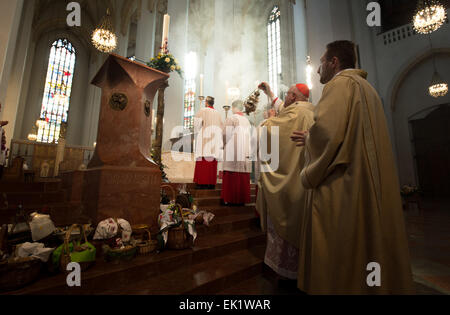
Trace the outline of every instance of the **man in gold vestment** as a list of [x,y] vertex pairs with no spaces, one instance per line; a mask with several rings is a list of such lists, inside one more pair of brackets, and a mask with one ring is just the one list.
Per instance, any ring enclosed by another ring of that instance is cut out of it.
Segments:
[[[309,129],[314,121],[314,106],[308,102],[309,96],[309,88],[304,84],[298,84],[291,87],[287,95],[285,104],[278,104],[281,109],[277,117],[270,118],[261,125],[262,131],[267,128],[267,137],[272,155],[275,154],[274,150],[279,149],[279,164],[271,167],[266,163],[262,164],[263,171],[260,176],[258,186],[257,209],[260,215],[263,230],[267,231],[267,245],[265,263],[280,276],[280,280],[296,280],[298,271],[299,249],[301,219],[305,204],[305,191],[301,185],[300,176],[303,153],[303,148],[297,147],[288,137],[295,131]],[[275,131],[275,126],[279,130],[279,147],[277,148],[270,140]],[[266,94],[271,94],[269,84],[263,83],[262,87]]]
[[305,147],[305,166],[302,171],[301,178],[304,188],[309,189],[306,215],[300,239],[299,289],[309,294],[414,294],[409,252],[401,201],[399,182],[382,102],[376,91],[366,80],[367,72],[355,69],[356,59],[354,43],[347,41],[338,41],[328,45],[319,70],[322,84],[326,84],[315,114],[315,123],[308,132],[297,132],[292,135],[292,140]]

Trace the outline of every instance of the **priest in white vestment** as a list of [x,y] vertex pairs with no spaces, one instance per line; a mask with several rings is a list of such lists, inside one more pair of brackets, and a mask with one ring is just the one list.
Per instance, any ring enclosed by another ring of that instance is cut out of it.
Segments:
[[211,97],[207,97],[206,102],[206,107],[200,110],[194,118],[194,125],[196,137],[196,143],[195,152],[196,164],[195,168],[194,181],[199,189],[215,189],[215,185],[217,184],[217,173],[218,161],[222,159],[223,142],[222,137],[223,122],[220,113],[214,109],[214,104],[215,100]]
[[239,100],[232,103],[232,109],[233,115],[226,120],[225,127],[223,132],[225,145],[224,149],[223,176],[222,194],[221,197],[223,202],[228,205],[244,205],[251,202],[250,193],[250,175],[252,171],[252,164],[250,160],[251,148],[251,125],[249,121],[243,114],[243,102]]

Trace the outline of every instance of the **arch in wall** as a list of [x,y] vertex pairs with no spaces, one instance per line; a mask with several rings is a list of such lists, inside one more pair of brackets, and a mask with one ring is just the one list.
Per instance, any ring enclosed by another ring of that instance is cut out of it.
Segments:
[[[431,60],[434,55],[448,63],[448,58],[450,55],[450,48],[440,48],[431,50],[423,50],[413,58],[405,62],[394,77],[390,86],[390,90],[388,94],[388,100],[390,103],[386,107],[391,109],[395,145],[398,161],[399,176],[402,184],[419,184],[417,162],[415,159],[415,145],[410,123],[411,120],[426,116],[426,114],[431,112],[438,104],[438,100],[434,99],[426,93],[426,85],[431,81],[432,69],[431,67],[428,74],[428,67],[431,66]],[[424,91],[414,92],[424,84]],[[447,102],[444,98],[442,101]]]
[[436,48],[434,49],[428,49],[422,51],[414,57],[409,60],[405,61],[400,69],[394,77],[391,82],[388,94],[390,97],[390,107],[392,112],[396,112],[396,102],[401,86],[403,82],[414,68],[434,55],[450,55],[450,48]]

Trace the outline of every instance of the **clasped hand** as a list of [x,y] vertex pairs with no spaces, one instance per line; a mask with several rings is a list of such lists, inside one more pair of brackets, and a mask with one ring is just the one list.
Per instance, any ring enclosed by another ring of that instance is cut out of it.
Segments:
[[296,143],[297,148],[298,147],[302,147],[305,146],[306,140],[309,133],[309,131],[295,131],[291,136],[291,140]]

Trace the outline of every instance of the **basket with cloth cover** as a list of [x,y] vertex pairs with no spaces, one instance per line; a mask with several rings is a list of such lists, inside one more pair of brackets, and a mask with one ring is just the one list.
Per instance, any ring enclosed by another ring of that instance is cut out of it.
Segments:
[[102,246],[105,260],[109,262],[118,263],[122,261],[128,261],[133,259],[136,255],[138,249],[137,246],[131,243],[132,228],[128,222],[122,219],[110,218],[99,223],[95,234],[94,239],[103,239],[106,243]]
[[[173,209],[173,217],[165,222],[160,221],[160,225],[161,229],[158,238],[161,248],[165,247],[169,249],[179,250],[188,249],[193,247],[196,236],[195,228],[193,222],[187,222],[184,217],[181,205],[177,204],[173,204],[169,206],[169,209]],[[168,185],[164,185],[160,188],[169,190],[172,196],[172,200],[175,201],[176,197],[175,191],[172,186]],[[191,229],[191,232],[188,230]]]

